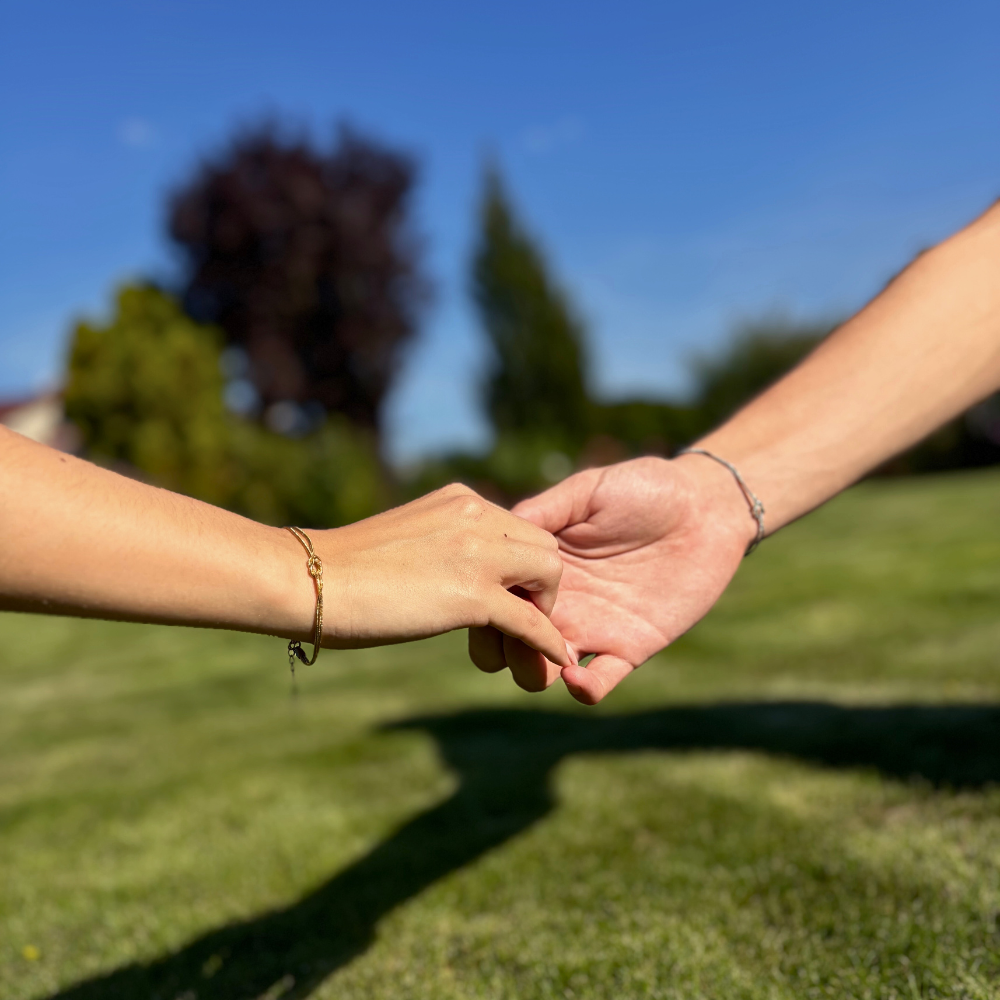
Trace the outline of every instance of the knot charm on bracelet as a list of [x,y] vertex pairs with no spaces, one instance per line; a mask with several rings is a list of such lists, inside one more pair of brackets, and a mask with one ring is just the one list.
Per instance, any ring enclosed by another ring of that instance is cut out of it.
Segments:
[[316,602],[312,642],[313,650],[311,658],[308,657],[299,640],[290,641],[287,648],[290,670],[294,678],[296,658],[305,665],[315,664],[321,646],[323,623],[323,565],[320,557],[316,554],[310,538],[302,529],[289,526],[285,528],[305,547],[307,555],[307,569],[310,576],[314,581],[316,592]]

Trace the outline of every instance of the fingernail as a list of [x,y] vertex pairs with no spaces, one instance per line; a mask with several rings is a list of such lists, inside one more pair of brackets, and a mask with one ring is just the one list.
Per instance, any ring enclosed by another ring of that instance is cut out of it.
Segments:
[[575,650],[571,647],[569,643],[565,643],[567,654],[571,666],[578,666],[578,659]]

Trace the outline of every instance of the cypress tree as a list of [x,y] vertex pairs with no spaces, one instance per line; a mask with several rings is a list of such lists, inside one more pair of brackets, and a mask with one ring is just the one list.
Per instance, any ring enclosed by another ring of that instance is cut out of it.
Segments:
[[573,454],[582,446],[590,433],[591,409],[587,389],[587,362],[584,330],[564,294],[550,276],[544,256],[516,218],[496,169],[488,169],[480,214],[480,233],[472,264],[473,297],[492,348],[492,359],[483,388],[484,404],[497,435],[546,441]]

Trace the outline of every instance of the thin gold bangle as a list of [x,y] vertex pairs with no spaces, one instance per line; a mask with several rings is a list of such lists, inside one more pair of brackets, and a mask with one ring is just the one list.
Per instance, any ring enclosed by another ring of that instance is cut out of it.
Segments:
[[295,536],[306,550],[308,556],[307,565],[308,572],[315,582],[316,594],[316,603],[314,624],[312,657],[308,659],[299,640],[291,640],[288,645],[289,667],[294,677],[295,658],[307,666],[315,663],[321,646],[323,623],[323,565],[313,546],[310,538],[303,530],[296,527],[288,526],[285,528]]

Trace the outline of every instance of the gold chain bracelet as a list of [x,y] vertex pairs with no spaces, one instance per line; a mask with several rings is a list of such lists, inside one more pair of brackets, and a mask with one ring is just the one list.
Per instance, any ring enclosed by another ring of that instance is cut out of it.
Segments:
[[314,624],[312,657],[308,659],[299,640],[289,641],[288,648],[289,666],[294,678],[295,662],[296,658],[306,665],[315,664],[321,646],[323,622],[323,565],[309,537],[302,529],[289,526],[285,529],[290,531],[305,548],[308,556],[307,565],[308,572],[315,582],[316,594],[316,603]]

